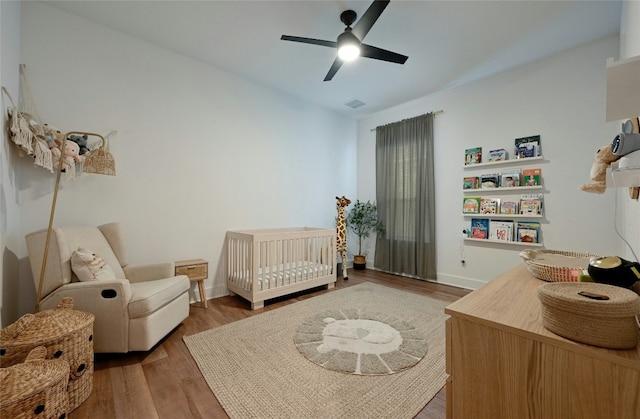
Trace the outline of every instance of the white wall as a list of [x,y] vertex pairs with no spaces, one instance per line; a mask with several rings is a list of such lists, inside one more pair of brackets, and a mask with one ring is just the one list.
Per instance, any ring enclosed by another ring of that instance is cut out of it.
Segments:
[[[2,252],[0,259],[0,271],[2,275],[0,282],[0,325],[7,325],[17,318],[19,313],[17,296],[20,290],[19,273],[19,250],[23,240],[20,229],[20,220],[18,190],[18,173],[16,166],[18,155],[16,148],[11,146],[6,134],[5,119],[3,116],[0,150],[0,248]],[[18,100],[17,94],[19,82],[20,44],[19,30],[20,26],[20,3],[16,1],[0,1],[0,8],[0,77],[1,85],[7,88],[14,100]],[[12,104],[3,93],[0,101],[3,112]]]
[[[30,85],[41,118],[65,131],[81,130],[105,134],[117,129],[110,146],[117,165],[117,177],[90,175],[76,181],[65,181],[58,197],[55,224],[61,225],[118,221],[124,223],[131,263],[203,258],[209,261],[210,278],[205,283],[209,296],[223,295],[226,291],[223,269],[225,231],[233,229],[308,226],[335,227],[335,195],[355,195],[357,122],[188,58],[35,2],[22,2],[22,62],[26,64]],[[53,175],[21,158],[20,209],[22,216],[21,235],[47,226],[54,182]],[[31,291],[20,295],[23,311],[31,310],[35,293],[26,256],[26,245],[21,245],[21,282],[32,284]]]
[[[577,186],[589,182],[589,173],[595,150],[611,141],[619,127],[617,123],[604,123],[606,59],[617,55],[618,37],[612,37],[479,81],[419,99],[359,121],[358,132],[358,190],[360,199],[375,199],[375,134],[370,128],[432,111],[445,110],[435,118],[436,198],[438,281],[471,288],[475,288],[523,261],[518,255],[522,247],[463,242],[461,230],[470,222],[461,215],[463,166],[463,155],[466,148],[481,146],[486,151],[496,148],[512,149],[515,138],[540,134],[545,162],[534,165],[542,168],[546,214],[542,223],[544,244],[547,249],[586,251],[602,254],[616,254],[618,247],[613,228],[613,191],[600,195],[581,192]],[[467,261],[464,267],[460,262],[461,257]]]

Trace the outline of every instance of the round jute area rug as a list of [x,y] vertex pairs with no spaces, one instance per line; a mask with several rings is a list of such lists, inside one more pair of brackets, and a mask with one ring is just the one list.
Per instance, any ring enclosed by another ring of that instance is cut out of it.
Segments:
[[359,375],[383,375],[396,373],[416,365],[427,353],[427,339],[411,324],[385,314],[354,309],[325,311],[305,320],[299,327],[294,336],[294,342],[299,352],[314,363],[330,370]]

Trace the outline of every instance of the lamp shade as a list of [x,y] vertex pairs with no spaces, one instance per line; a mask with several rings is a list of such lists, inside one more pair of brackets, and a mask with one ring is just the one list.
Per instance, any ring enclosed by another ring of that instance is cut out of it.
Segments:
[[360,55],[360,42],[356,36],[352,34],[350,30],[347,30],[339,36],[337,40],[338,55],[342,60],[349,61],[353,60]]
[[607,61],[606,111],[606,122],[615,121],[640,116],[640,56],[614,62],[612,58]]

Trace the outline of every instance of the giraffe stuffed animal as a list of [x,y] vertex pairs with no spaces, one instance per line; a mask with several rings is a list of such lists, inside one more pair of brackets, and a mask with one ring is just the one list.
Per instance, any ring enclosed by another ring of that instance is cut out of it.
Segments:
[[352,202],[344,196],[340,197],[336,196],[337,202],[337,209],[338,213],[337,220],[337,228],[336,243],[337,253],[340,254],[342,262],[342,276],[344,280],[348,280],[346,262],[347,264],[347,230],[345,214],[345,208]]

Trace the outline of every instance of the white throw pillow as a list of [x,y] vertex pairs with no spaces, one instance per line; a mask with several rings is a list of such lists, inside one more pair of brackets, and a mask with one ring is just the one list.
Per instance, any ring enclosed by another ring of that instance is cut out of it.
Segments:
[[88,249],[80,247],[78,250],[74,251],[71,258],[71,263],[73,271],[80,281],[89,281],[115,279],[115,275],[113,269],[97,254]]

